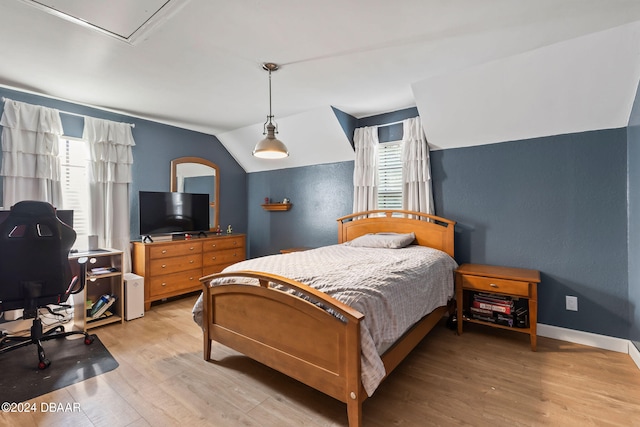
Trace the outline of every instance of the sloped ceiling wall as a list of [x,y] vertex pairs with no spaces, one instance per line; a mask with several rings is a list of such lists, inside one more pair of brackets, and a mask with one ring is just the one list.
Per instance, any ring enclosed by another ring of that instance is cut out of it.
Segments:
[[[593,130],[625,127],[628,123],[640,76],[640,22],[634,22],[507,57],[432,76],[413,84],[412,89],[417,108],[422,119],[425,133],[432,149],[444,149],[472,146]],[[253,172],[353,160],[355,155],[349,141],[352,135],[346,135],[331,107],[327,106],[303,113],[278,119],[280,130],[279,138],[289,145],[291,157],[276,161],[253,158],[250,154],[255,144],[262,136],[262,123],[216,135],[247,172]]]
[[256,143],[263,138],[263,124],[257,124],[215,135],[247,173],[255,172],[330,163],[343,161],[354,160],[355,154],[348,138],[332,108],[328,106],[282,118],[276,118],[279,132],[277,136],[289,148],[290,156],[284,159],[270,160],[253,157],[251,154]]
[[439,149],[478,145],[599,129],[625,127],[628,122],[640,76],[640,23],[634,23],[581,37],[458,71],[433,77],[413,84],[414,95],[429,143],[434,149]]

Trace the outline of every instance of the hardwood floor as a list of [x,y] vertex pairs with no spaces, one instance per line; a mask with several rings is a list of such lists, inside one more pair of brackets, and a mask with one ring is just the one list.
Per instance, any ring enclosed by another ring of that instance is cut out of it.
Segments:
[[[528,335],[469,325],[461,337],[441,324],[437,326],[364,404],[365,427],[452,425],[495,426],[569,426],[576,425],[619,426],[640,426],[640,371],[627,355],[540,337],[536,354],[530,351]],[[201,330],[191,319],[190,311],[196,296],[189,297],[156,305],[143,318],[94,330],[120,364],[116,370],[34,399],[32,403],[79,403],[79,411],[63,413],[0,414],[0,425],[15,426],[215,426],[347,426],[345,405],[215,343],[212,351],[213,363],[203,361]]]

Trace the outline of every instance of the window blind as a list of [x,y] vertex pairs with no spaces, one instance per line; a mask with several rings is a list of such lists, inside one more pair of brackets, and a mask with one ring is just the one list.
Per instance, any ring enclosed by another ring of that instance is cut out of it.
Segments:
[[402,209],[402,171],[401,148],[401,141],[393,141],[380,144],[378,151],[378,207],[382,209]]
[[62,207],[57,207],[61,209],[70,209],[74,211],[73,223],[73,227],[77,235],[74,247],[82,249],[88,249],[89,222],[89,184],[87,172],[87,164],[88,154],[85,141],[77,139],[66,138],[59,138],[59,152],[61,167]]

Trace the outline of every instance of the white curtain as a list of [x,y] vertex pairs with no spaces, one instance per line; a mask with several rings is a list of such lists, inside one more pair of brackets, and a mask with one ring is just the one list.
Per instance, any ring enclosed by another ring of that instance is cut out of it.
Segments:
[[19,102],[4,98],[4,109],[0,122],[2,129],[2,164],[0,173],[3,177],[3,208],[8,209],[16,203],[23,200],[35,200],[48,202],[56,207],[60,207],[62,202],[60,176],[60,165],[58,155],[58,138],[63,133],[59,110]]
[[417,211],[430,214],[434,214],[434,208],[431,178],[429,148],[422,127],[421,121],[419,117],[403,120],[402,160],[403,178],[403,209]]
[[83,139],[88,141],[90,157],[88,172],[90,184],[90,234],[98,235],[100,247],[114,248],[123,251],[123,261],[122,272],[131,272],[130,242],[129,184],[131,180],[131,169],[133,161],[132,148],[135,144],[131,130],[132,125],[87,117],[85,117]]
[[378,176],[377,172],[378,154],[378,126],[369,127],[356,128],[354,132],[355,158],[354,173],[353,177],[354,191],[353,213],[377,209],[377,194]]

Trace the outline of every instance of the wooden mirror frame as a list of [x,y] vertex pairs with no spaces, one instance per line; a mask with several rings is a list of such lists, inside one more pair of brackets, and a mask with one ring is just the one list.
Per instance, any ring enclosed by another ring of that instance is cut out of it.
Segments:
[[213,230],[219,225],[219,183],[220,175],[218,166],[212,162],[206,159],[198,157],[183,157],[171,160],[171,182],[170,187],[172,192],[178,192],[177,171],[178,164],[193,163],[204,165],[210,167],[215,171],[214,202],[209,203],[212,209],[213,207],[214,217],[212,223],[210,221],[210,229]]

